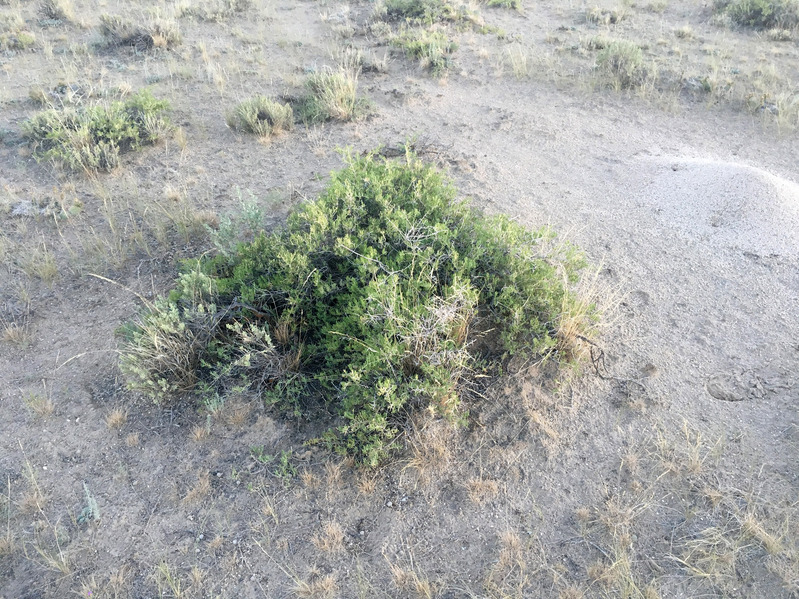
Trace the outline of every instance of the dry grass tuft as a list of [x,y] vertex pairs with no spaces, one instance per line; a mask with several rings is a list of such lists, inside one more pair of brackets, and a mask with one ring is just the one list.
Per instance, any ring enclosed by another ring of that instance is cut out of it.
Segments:
[[337,596],[336,593],[338,589],[337,580],[335,574],[329,574],[321,577],[312,577],[310,581],[296,581],[293,591],[295,596],[305,599],[331,599]]
[[300,474],[300,479],[306,489],[312,490],[318,487],[321,481],[309,468],[304,468]]
[[480,505],[495,498],[499,491],[499,485],[496,480],[488,479],[481,477],[475,477],[466,482],[466,486],[469,498],[472,502]]
[[44,19],[56,21],[72,21],[74,18],[74,8],[71,0],[43,0],[39,6],[39,13]]
[[131,447],[137,447],[140,442],[140,438],[139,433],[131,433],[126,436],[125,442],[126,446]]
[[197,442],[201,442],[207,439],[210,435],[210,429],[208,425],[196,425],[192,428],[191,435],[193,441]]
[[389,561],[389,567],[395,586],[403,590],[407,590],[411,591],[420,599],[432,599],[435,595],[435,591],[434,587],[428,579],[415,571],[412,564],[408,569],[402,567]]
[[231,428],[241,428],[247,421],[253,409],[253,404],[243,399],[238,398],[225,402],[221,412],[221,416],[224,423]]
[[180,44],[182,40],[178,24],[173,20],[156,17],[147,18],[135,24],[133,22],[116,15],[109,15],[105,14],[100,17],[101,23],[100,32],[111,46],[133,46],[138,51],[144,51],[156,48],[163,49],[170,49]]
[[343,467],[341,462],[329,461],[325,463],[325,470],[326,486],[329,488],[337,488],[341,483],[342,471]]
[[128,416],[127,411],[117,407],[110,411],[106,416],[106,425],[111,429],[120,429],[127,421]]
[[47,394],[45,388],[45,394],[27,393],[23,396],[23,402],[30,413],[39,418],[46,418],[53,414],[54,408],[54,403]]
[[417,483],[423,486],[428,486],[441,479],[453,460],[452,450],[454,446],[454,432],[445,422],[439,419],[421,415],[413,424],[412,432],[410,436],[410,444],[412,452],[412,457],[403,470],[412,469],[416,475]]
[[319,549],[328,553],[337,553],[343,551],[345,534],[343,529],[340,524],[335,521],[329,521],[323,525],[322,532],[312,539],[313,544]]
[[182,501],[185,504],[193,504],[199,502],[210,494],[211,490],[210,476],[208,472],[199,473],[198,479],[194,486],[190,489]]
[[758,541],[769,555],[774,555],[783,551],[783,545],[779,538],[768,532],[762,524],[753,513],[749,512],[740,520],[741,529],[744,533]]
[[19,346],[25,346],[31,341],[31,334],[28,321],[21,323],[3,320],[2,321],[2,338],[3,342],[10,343]]

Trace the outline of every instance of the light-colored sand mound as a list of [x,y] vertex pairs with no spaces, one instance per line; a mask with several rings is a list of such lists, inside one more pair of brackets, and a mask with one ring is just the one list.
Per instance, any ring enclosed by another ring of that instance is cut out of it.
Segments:
[[796,255],[799,251],[799,185],[755,167],[737,163],[700,159],[668,158],[655,158],[654,173],[650,184],[645,187],[640,201],[651,206],[662,221],[663,227],[673,227],[706,240],[715,246],[734,248],[760,255]]

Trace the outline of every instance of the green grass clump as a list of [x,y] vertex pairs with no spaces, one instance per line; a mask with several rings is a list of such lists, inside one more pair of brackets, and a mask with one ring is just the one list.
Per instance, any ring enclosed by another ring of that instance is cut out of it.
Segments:
[[441,0],[387,0],[385,4],[385,15],[387,19],[396,21],[401,20],[411,21],[430,24],[444,20],[457,20],[458,16],[458,10],[450,4]]
[[311,417],[308,397],[321,397],[340,422],[317,441],[364,464],[375,465],[401,444],[401,433],[411,412],[426,410],[460,423],[465,419],[459,398],[478,369],[492,366],[513,353],[531,357],[567,352],[576,334],[584,334],[593,314],[566,289],[582,266],[582,258],[566,245],[554,250],[548,230],[531,231],[502,216],[488,217],[455,198],[456,190],[443,175],[408,152],[405,159],[394,162],[375,157],[348,158],[348,167],[335,174],[321,197],[294,210],[283,229],[239,245],[236,252],[201,258],[188,266],[169,297],[147,307],[138,320],[124,328],[121,366],[131,387],[143,390],[162,402],[175,392],[195,390],[205,397],[221,397],[234,388],[258,391],[268,403]]
[[36,159],[52,161],[69,169],[86,171],[111,170],[119,164],[119,156],[126,152],[138,149],[143,145],[155,143],[169,128],[168,121],[160,114],[169,107],[168,102],[155,99],[148,90],[144,90],[126,100],[82,108],[49,109],[38,114],[23,124],[24,135],[30,140]]
[[446,73],[452,66],[451,54],[457,49],[457,44],[445,34],[441,32],[422,29],[408,29],[401,32],[390,41],[392,45],[403,49],[407,57],[418,60],[422,68],[429,69],[433,75],[440,76]]
[[727,14],[732,21],[739,25],[751,27],[758,29],[791,29],[799,26],[799,0],[717,0],[715,7],[716,12]]
[[488,0],[487,6],[491,8],[506,8],[515,10],[519,11],[522,7],[522,0]]
[[626,40],[596,38],[589,44],[599,50],[596,61],[599,72],[607,79],[611,86],[618,90],[635,88],[643,82],[647,74],[644,64],[643,51],[637,44]]
[[326,69],[313,74],[306,80],[307,95],[300,99],[295,108],[299,120],[308,123],[317,123],[331,120],[348,121],[358,119],[368,111],[368,103],[357,95],[359,71],[354,68],[341,68],[337,70]]
[[235,130],[251,133],[264,137],[276,134],[293,129],[294,120],[293,111],[290,105],[285,105],[263,96],[256,96],[242,102],[227,114],[226,119],[228,126]]

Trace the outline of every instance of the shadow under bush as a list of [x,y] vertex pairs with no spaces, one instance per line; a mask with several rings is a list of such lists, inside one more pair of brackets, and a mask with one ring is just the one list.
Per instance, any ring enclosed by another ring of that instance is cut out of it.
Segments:
[[[390,161],[374,156],[348,158],[348,167],[334,175],[322,197],[293,211],[284,229],[239,245],[236,252],[200,259],[189,264],[168,298],[149,306],[138,320],[124,327],[121,366],[131,385],[162,401],[177,393],[189,391],[221,397],[234,388],[256,390],[268,403],[301,415],[308,393],[320,394],[341,423],[318,440],[366,465],[375,465],[400,444],[403,427],[411,412],[425,409],[459,423],[465,420],[459,397],[477,372],[513,354],[537,357],[561,353],[565,348],[560,326],[566,317],[573,328],[575,299],[567,289],[583,265],[582,257],[569,245],[552,243],[554,235],[547,230],[531,231],[502,216],[488,217],[455,198],[456,190],[442,174],[410,153],[402,161]],[[475,342],[488,329],[497,346],[478,355]],[[584,327],[588,327],[594,312],[583,310]]]

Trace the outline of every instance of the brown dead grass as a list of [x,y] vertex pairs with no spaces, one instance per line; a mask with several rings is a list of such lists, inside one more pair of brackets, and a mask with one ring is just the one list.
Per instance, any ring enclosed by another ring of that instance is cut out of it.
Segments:
[[327,553],[337,553],[343,551],[345,535],[344,530],[338,522],[331,520],[324,524],[320,533],[312,538],[312,542],[317,548]]
[[116,430],[121,428],[127,421],[128,415],[127,411],[118,407],[111,410],[106,416],[106,424],[109,429]]
[[195,504],[204,499],[210,494],[211,490],[210,476],[208,472],[203,472],[198,475],[198,479],[196,482],[183,498],[182,503],[187,504]]

